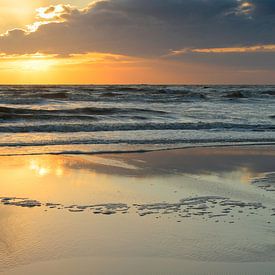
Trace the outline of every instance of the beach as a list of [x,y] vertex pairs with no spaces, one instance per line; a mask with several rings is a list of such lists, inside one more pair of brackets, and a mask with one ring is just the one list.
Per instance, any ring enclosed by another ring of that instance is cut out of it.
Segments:
[[275,275],[275,31],[275,0],[89,0],[52,1],[48,0],[0,0],[0,275],[238,275]]
[[1,190],[0,219],[0,274],[77,274],[166,274],[273,274],[275,253],[274,229],[275,221],[275,169],[274,165],[275,153],[274,146],[236,146],[206,147],[139,153],[79,155],[48,155],[2,156],[0,160]]

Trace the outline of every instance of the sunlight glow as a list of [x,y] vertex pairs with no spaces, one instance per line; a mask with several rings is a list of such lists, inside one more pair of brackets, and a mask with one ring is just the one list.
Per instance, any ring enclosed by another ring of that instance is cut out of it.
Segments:
[[246,14],[250,14],[253,10],[254,9],[254,5],[252,3],[248,2],[244,2],[242,3],[240,8],[242,13]]
[[45,71],[49,70],[52,65],[53,65],[53,61],[51,60],[27,60],[25,61],[18,61],[18,65],[24,70],[31,71]]
[[46,167],[44,167],[38,164],[39,163],[34,160],[31,160],[29,166],[30,170],[34,171],[37,175],[41,177],[45,176],[50,173],[50,169]]
[[47,175],[53,175],[58,177],[62,177],[64,174],[64,170],[61,164],[59,163],[58,162],[56,166],[52,163],[46,160],[40,162],[39,160],[33,159],[31,159],[29,165],[29,169],[34,172],[37,176],[42,177],[46,176]]
[[66,21],[64,15],[69,14],[72,8],[70,5],[63,5],[59,5],[46,7],[41,7],[37,9],[36,10],[37,15],[36,16],[37,21],[36,21],[31,24],[26,25],[27,31],[30,32],[36,32],[39,27],[50,23],[61,23],[65,21]]
[[125,77],[125,72],[132,74],[127,68],[134,66],[139,66],[141,59],[126,56],[110,54],[93,53],[81,54],[74,54],[67,56],[60,56],[52,54],[45,54],[41,53],[18,55],[8,55],[0,52],[0,69],[2,78],[0,78],[0,82],[6,83],[11,81],[14,83],[21,83],[23,82],[28,84],[39,83],[67,82],[69,80],[79,83],[87,82],[91,84],[91,79],[95,81],[103,82],[102,80],[106,75],[106,69],[115,71],[109,74],[112,79],[117,78],[114,73],[122,73]]
[[45,25],[49,23],[47,22],[42,22],[38,21],[40,22],[35,22],[31,24],[27,25],[26,26],[28,32],[36,32],[38,28],[42,25]]
[[3,65],[3,69],[6,67],[13,69],[27,71],[35,71],[39,72],[43,71],[47,71],[52,67],[57,64],[58,64],[58,60],[56,59],[56,55],[46,55],[39,53],[35,53],[37,54],[15,55],[10,55],[0,54],[0,69]]
[[55,5],[57,6],[44,7],[36,9],[38,19],[51,20],[58,20],[62,19],[62,15],[70,13],[70,10],[73,8],[69,5]]

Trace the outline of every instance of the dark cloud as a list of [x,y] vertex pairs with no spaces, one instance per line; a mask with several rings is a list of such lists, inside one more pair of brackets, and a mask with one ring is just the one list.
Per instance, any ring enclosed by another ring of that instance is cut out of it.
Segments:
[[217,65],[226,65],[226,66],[241,70],[245,70],[248,68],[255,70],[270,70],[275,71],[275,52],[257,52],[251,53],[247,52],[227,53],[200,53],[188,52],[188,53],[180,55],[175,56],[171,56],[168,58],[179,62],[198,63],[208,65],[206,64]]
[[100,1],[90,5],[86,10],[68,9],[61,15],[67,22],[59,23],[52,23],[40,26],[36,32],[27,33],[22,30],[12,30],[5,36],[0,37],[0,52],[9,53],[33,53],[38,52],[58,54],[67,54],[91,52],[103,52],[139,56],[161,56],[166,54],[170,51],[185,48],[198,48],[221,47],[244,46],[264,44],[275,44],[275,0],[251,0],[247,1],[229,0],[111,0],[107,1]]

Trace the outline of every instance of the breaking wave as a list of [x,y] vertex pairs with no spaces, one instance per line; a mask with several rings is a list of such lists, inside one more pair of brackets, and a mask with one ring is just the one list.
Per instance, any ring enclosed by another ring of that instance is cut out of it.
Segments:
[[[0,86],[0,148],[14,148],[15,152],[21,148],[36,147],[37,153],[43,147],[49,147],[47,152],[51,151],[51,146],[89,146],[89,150],[79,150],[84,152],[89,151],[92,145],[103,145],[96,151],[114,151],[129,150],[150,150],[157,146],[163,149],[185,145],[226,144],[232,142],[236,144],[250,143],[258,144],[275,142],[275,122],[274,118],[275,100],[275,86],[236,86],[230,85],[216,86],[179,86],[161,85],[157,86],[145,85],[127,85],[45,86],[24,86]],[[54,135],[51,141],[44,138],[50,135]],[[70,138],[77,133],[77,138]]]

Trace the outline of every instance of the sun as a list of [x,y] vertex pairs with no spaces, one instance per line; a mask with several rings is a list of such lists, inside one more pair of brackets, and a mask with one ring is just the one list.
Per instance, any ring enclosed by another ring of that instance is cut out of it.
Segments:
[[46,71],[50,69],[53,64],[54,63],[50,60],[25,60],[23,61],[19,61],[20,64],[19,65],[23,70],[28,71]]
[[15,28],[24,28],[26,24],[30,24],[34,21],[35,17],[35,9],[41,6],[45,1],[41,0],[19,0],[21,1],[15,0],[1,0],[0,3],[0,33],[5,33],[7,30]]

